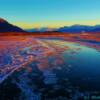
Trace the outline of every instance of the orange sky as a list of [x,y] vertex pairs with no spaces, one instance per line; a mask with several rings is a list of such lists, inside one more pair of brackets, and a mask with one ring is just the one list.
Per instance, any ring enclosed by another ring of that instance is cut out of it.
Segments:
[[98,24],[96,23],[100,23],[100,20],[85,20],[83,21],[52,21],[44,22],[46,21],[40,22],[34,22],[36,23],[32,22],[34,23],[30,22],[32,23],[22,22],[13,22],[12,24],[16,25],[24,29],[36,28],[45,27],[56,28],[60,27],[73,25],[76,24],[87,25],[91,25],[92,26]]

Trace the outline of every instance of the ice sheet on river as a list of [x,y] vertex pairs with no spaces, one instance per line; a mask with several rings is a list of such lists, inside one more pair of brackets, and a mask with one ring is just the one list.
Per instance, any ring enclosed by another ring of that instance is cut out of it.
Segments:
[[[48,64],[48,60],[47,62],[45,58],[43,62],[43,58],[50,57],[51,55],[55,55],[55,53],[57,57],[60,53],[61,53],[65,51],[65,50],[69,48],[66,46],[67,47],[62,46],[62,47],[57,44],[55,45],[53,44],[49,41],[36,39],[32,39],[30,38],[29,40],[22,42],[24,41],[0,41],[0,83],[1,83],[16,70],[17,70],[22,67],[26,65],[31,62],[38,62],[38,67],[41,69],[42,66],[46,66],[47,68]],[[61,57],[57,60],[59,61],[55,61],[55,63],[62,63],[62,59]]]

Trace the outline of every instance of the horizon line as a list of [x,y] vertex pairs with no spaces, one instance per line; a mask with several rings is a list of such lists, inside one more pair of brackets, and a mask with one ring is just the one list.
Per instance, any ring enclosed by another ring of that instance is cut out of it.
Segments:
[[95,20],[93,21],[78,21],[80,22],[76,21],[72,21],[74,22],[68,21],[63,22],[65,21],[59,21],[51,22],[47,21],[49,22],[35,22],[31,23],[25,22],[11,22],[11,24],[18,26],[24,29],[28,29],[37,28],[46,28],[44,27],[51,28],[58,28],[66,26],[80,25],[93,26],[100,25],[100,20],[96,21]]
[[[77,20],[71,21],[57,20],[53,20],[49,21],[51,20],[47,21],[39,21],[35,22],[37,21],[31,22],[27,22],[15,21],[11,21],[4,19],[6,21],[10,23],[23,29],[27,29],[38,28],[58,28],[62,27],[69,26],[69,27],[75,25],[80,25],[93,26],[100,25],[100,20]],[[1,19],[3,19],[2,17]]]

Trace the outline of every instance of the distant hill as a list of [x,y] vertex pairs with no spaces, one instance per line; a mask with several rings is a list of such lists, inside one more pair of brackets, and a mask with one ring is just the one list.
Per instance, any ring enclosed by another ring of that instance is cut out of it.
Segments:
[[72,33],[76,33],[89,32],[100,32],[100,25],[93,26],[81,25],[73,25],[71,26],[67,27],[69,26],[62,27],[57,29],[56,31],[61,32],[67,32]]
[[37,29],[35,28],[27,30],[25,31],[32,32],[48,32],[46,31],[51,32],[52,31],[61,32],[72,33],[76,33],[89,32],[100,32],[100,25],[93,26],[83,25],[73,25],[71,26],[66,26],[62,27],[55,29],[57,28],[51,28],[53,29],[49,28],[44,27],[46,28],[41,28]]
[[26,29],[27,32],[38,32],[40,31],[36,28],[31,28],[33,29]]
[[56,29],[54,28],[42,27],[43,28],[37,28],[29,29],[25,30],[28,32],[49,32],[56,31]]
[[7,32],[26,32],[24,30],[18,27],[11,24],[5,20],[1,18],[0,19],[0,33]]

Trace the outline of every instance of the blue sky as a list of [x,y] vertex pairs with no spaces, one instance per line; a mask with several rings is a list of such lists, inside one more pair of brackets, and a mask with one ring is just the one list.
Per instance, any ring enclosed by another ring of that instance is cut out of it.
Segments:
[[13,23],[18,24],[19,22],[19,24],[23,23],[22,25],[24,25],[24,23],[30,24],[34,24],[32,23],[38,24],[37,27],[40,23],[41,24],[45,26],[48,25],[48,26],[53,24],[55,23],[59,24],[58,26],[63,23],[68,22],[70,25],[70,23],[75,24],[80,23],[80,24],[84,22],[84,23],[87,22],[91,24],[92,20],[94,24],[99,24],[100,20],[100,0],[0,0],[0,17],[4,18]]

